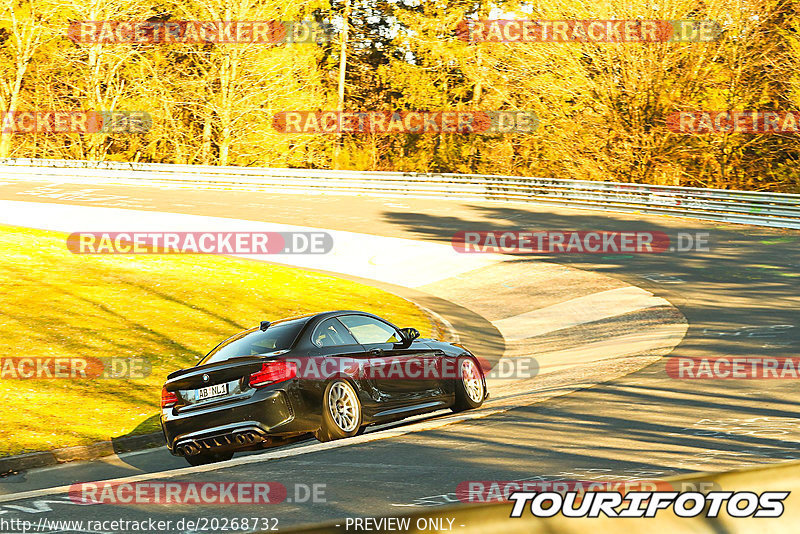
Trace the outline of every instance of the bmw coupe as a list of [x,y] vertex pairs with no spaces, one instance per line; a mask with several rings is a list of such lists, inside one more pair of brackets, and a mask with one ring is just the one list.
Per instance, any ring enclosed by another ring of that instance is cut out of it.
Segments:
[[479,407],[488,395],[481,361],[462,345],[420,338],[419,331],[413,328],[399,328],[376,315],[357,311],[333,311],[270,322],[264,321],[258,326],[239,333],[220,343],[194,366],[171,373],[163,387],[161,397],[161,424],[168,448],[173,455],[183,456],[192,466],[230,459],[236,451],[257,450],[296,436],[312,433],[320,442],[350,437],[361,433],[368,426],[447,408],[458,412]]

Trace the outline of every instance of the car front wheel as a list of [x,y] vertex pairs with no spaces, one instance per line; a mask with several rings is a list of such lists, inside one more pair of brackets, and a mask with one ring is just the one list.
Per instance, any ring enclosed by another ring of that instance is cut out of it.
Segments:
[[315,434],[316,438],[322,442],[349,437],[356,435],[361,427],[362,419],[361,405],[356,392],[352,385],[346,380],[339,379],[329,383],[323,396],[322,415],[322,423],[320,429]]
[[469,357],[461,357],[458,362],[459,375],[455,382],[455,403],[450,409],[455,412],[458,412],[477,408],[481,406],[485,397],[485,388],[480,369],[474,359]]

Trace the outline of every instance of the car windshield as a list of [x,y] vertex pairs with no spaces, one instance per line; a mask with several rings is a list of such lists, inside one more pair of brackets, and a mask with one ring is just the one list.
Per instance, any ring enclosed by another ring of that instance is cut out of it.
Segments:
[[264,332],[259,329],[243,332],[231,338],[214,349],[200,361],[198,365],[220,362],[232,358],[258,355],[291,348],[294,342],[307,319],[297,319],[274,324],[270,326]]

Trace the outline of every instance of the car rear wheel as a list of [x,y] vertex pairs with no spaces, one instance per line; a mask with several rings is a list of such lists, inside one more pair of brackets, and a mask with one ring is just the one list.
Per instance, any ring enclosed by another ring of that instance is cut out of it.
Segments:
[[459,377],[455,382],[455,402],[451,409],[452,411],[457,412],[477,408],[481,406],[485,397],[485,388],[480,369],[474,359],[469,357],[464,357],[459,359],[458,363]]
[[200,453],[195,455],[185,456],[186,461],[193,466],[205,465],[207,464],[229,460],[232,458],[234,453],[231,451],[226,452],[208,453]]
[[346,380],[339,379],[331,382],[327,386],[323,397],[322,414],[322,423],[320,429],[315,434],[316,438],[322,442],[354,436],[360,431],[362,420],[362,413],[361,406],[356,392],[352,385]]

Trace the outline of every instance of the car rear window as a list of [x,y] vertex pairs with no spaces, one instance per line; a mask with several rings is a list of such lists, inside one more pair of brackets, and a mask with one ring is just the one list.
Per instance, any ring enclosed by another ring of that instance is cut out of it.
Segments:
[[243,332],[233,337],[216,347],[197,364],[200,365],[218,362],[238,357],[244,357],[268,353],[280,350],[290,349],[307,320],[306,318],[278,323],[271,325],[264,332],[259,329]]

